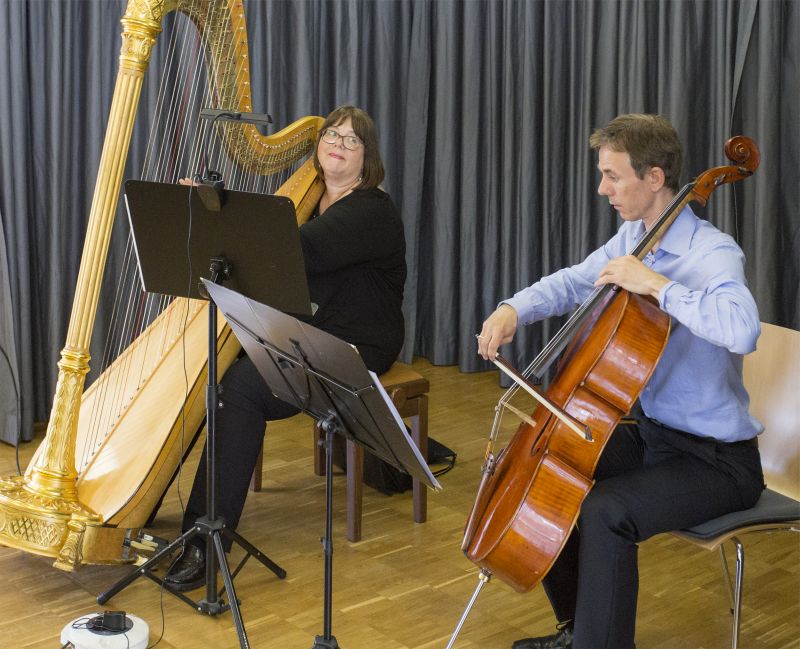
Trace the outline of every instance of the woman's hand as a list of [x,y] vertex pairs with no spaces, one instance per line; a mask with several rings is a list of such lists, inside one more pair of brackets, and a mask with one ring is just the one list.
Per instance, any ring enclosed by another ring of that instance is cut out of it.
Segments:
[[188,177],[185,177],[178,180],[178,184],[190,186],[197,186],[201,183],[198,181]]

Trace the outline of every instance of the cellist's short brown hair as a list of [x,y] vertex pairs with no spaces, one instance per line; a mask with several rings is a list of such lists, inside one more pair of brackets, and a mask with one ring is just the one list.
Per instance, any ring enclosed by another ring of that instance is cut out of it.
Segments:
[[605,146],[616,152],[629,153],[631,165],[639,178],[643,178],[649,168],[658,167],[663,170],[665,177],[665,185],[676,193],[678,191],[682,164],[682,147],[676,131],[669,121],[660,115],[642,114],[624,114],[615,118],[605,126],[594,130],[589,139],[590,147],[595,150]]
[[337,107],[328,115],[318,133],[313,158],[314,165],[320,177],[325,178],[317,156],[317,148],[322,135],[326,129],[337,126],[349,118],[354,132],[362,142],[364,147],[364,164],[361,175],[361,180],[355,189],[371,189],[379,186],[384,178],[384,168],[378,147],[377,131],[373,120],[367,112],[359,108],[349,105]]

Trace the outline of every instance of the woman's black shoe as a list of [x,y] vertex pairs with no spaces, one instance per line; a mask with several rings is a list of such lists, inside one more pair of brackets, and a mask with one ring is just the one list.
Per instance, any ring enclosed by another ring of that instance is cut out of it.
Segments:
[[205,584],[205,554],[200,548],[192,544],[188,544],[185,548],[181,556],[164,577],[164,583],[168,585],[172,588],[179,591],[186,591],[198,588]]
[[558,631],[554,634],[536,638],[527,638],[515,641],[512,646],[512,649],[571,649],[573,635],[571,623],[558,626]]

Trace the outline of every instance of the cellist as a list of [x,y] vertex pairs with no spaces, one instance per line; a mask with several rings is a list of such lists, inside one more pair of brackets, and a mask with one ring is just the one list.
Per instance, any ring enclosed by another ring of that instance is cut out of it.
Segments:
[[751,508],[764,488],[757,438],[764,427],[748,413],[749,398],[742,382],[742,355],[754,351],[760,331],[759,314],[745,279],[743,252],[733,239],[685,207],[661,239],[642,261],[629,254],[678,191],[683,151],[675,129],[663,116],[631,114],[619,116],[590,135],[589,146],[598,152],[599,194],[606,197],[623,222],[615,236],[580,263],[548,275],[504,301],[485,321],[478,339],[478,352],[485,360],[494,358],[500,346],[511,341],[519,325],[566,313],[582,303],[595,288],[608,283],[655,299],[672,320],[670,337],[656,370],[640,396],[636,425],[620,425],[613,433],[595,471],[596,483],[583,503],[577,525],[543,583],[558,622],[556,634],[514,641],[512,649],[631,649],[634,645],[638,585],[637,544],[655,534],[692,526],[733,511]]

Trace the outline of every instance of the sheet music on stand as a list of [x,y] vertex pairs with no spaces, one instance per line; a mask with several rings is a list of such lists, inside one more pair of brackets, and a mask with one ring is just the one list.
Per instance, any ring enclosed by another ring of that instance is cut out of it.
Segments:
[[298,407],[317,420],[334,413],[340,419],[344,435],[390,464],[437,490],[442,489],[409,434],[397,410],[374,372],[369,371],[354,346],[295,318],[224,287],[203,280],[207,290],[275,396]]

